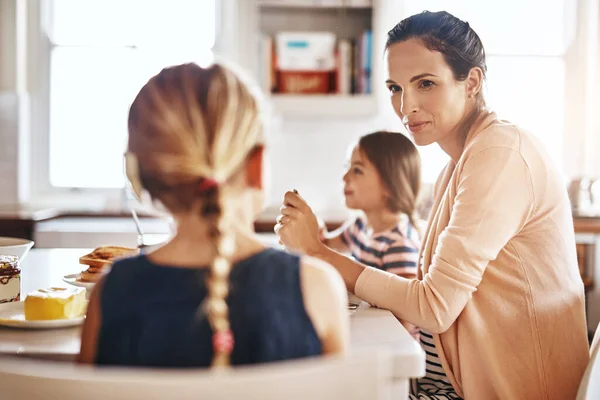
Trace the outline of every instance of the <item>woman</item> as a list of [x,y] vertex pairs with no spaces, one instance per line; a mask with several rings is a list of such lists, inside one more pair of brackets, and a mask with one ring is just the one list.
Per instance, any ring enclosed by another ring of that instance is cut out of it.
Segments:
[[435,200],[423,241],[418,279],[410,280],[359,264],[320,244],[316,220],[309,206],[296,194],[287,192],[276,231],[285,245],[329,262],[340,272],[349,290],[373,305],[390,310],[400,319],[421,327],[428,357],[427,375],[412,385],[413,398],[518,399],[573,399],[588,359],[583,285],[578,272],[572,219],[568,198],[559,173],[539,141],[516,126],[501,120],[486,108],[482,90],[486,69],[484,48],[477,34],[464,22],[445,12],[425,12],[405,19],[389,32],[386,47],[388,76],[386,82],[394,108],[418,146],[437,143],[451,158],[435,185]]

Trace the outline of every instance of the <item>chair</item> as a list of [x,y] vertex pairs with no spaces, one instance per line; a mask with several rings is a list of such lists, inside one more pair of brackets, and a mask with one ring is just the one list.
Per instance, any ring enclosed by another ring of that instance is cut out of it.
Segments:
[[599,323],[596,329],[590,348],[590,354],[592,354],[596,348],[597,349],[600,345],[600,323]]
[[115,400],[141,399],[148,400],[163,400],[168,398],[225,400],[236,399],[264,400],[295,399],[358,399],[388,400],[392,398],[392,360],[390,352],[372,351],[343,357],[326,357],[274,363],[257,366],[239,367],[228,371],[190,370],[160,370],[154,369],[98,367],[14,358],[0,360],[0,391],[2,399],[9,400],[29,399],[34,400],[58,399]]
[[600,323],[596,329],[590,350],[590,360],[586,369],[578,390],[577,400],[595,400],[600,399]]

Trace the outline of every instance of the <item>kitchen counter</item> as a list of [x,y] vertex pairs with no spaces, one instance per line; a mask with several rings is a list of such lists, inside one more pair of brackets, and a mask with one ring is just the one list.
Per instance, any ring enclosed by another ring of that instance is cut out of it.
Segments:
[[[115,220],[120,219],[126,224],[131,223],[131,215],[128,211],[115,209],[107,210],[100,207],[91,206],[86,208],[44,207],[27,206],[0,206],[0,236],[16,237],[34,240],[34,233],[40,224],[63,219],[73,219],[101,220],[108,219]],[[271,207],[264,210],[255,222],[255,230],[259,233],[272,233],[277,215],[279,214],[278,207]],[[319,213],[330,230],[336,229],[345,221],[343,212]],[[138,214],[142,222],[146,221],[150,224],[156,223],[157,217],[141,210]]]
[[576,233],[589,233],[600,234],[600,217],[574,217],[574,227]]

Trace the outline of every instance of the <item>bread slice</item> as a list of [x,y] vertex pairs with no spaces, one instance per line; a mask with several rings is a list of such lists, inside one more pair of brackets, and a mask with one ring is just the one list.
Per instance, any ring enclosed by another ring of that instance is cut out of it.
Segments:
[[80,272],[80,276],[79,281],[84,282],[91,283],[95,283],[99,281],[100,279],[104,274],[100,272],[91,272],[88,270]]
[[80,264],[86,265],[97,268],[103,268],[112,265],[112,263],[118,259],[129,257],[139,254],[139,250],[125,247],[113,246],[103,246],[97,248],[92,252],[79,258]]

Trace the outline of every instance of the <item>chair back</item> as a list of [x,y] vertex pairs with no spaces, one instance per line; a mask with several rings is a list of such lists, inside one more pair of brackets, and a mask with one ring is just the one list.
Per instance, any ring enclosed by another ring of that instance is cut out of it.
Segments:
[[600,399],[600,324],[599,324],[594,335],[590,351],[590,360],[586,369],[578,390],[577,400],[596,400]]
[[355,354],[343,357],[324,357],[233,368],[226,371],[215,371],[204,369],[153,369],[98,367],[56,362],[12,358],[0,359],[0,392],[5,400],[29,399],[33,400],[70,399],[103,400],[109,399],[118,400],[141,399],[148,400],[174,398],[185,400],[209,399],[213,400],[246,399],[252,400],[307,399],[356,399],[389,400],[392,396],[392,359],[388,352],[371,351],[367,353]]

